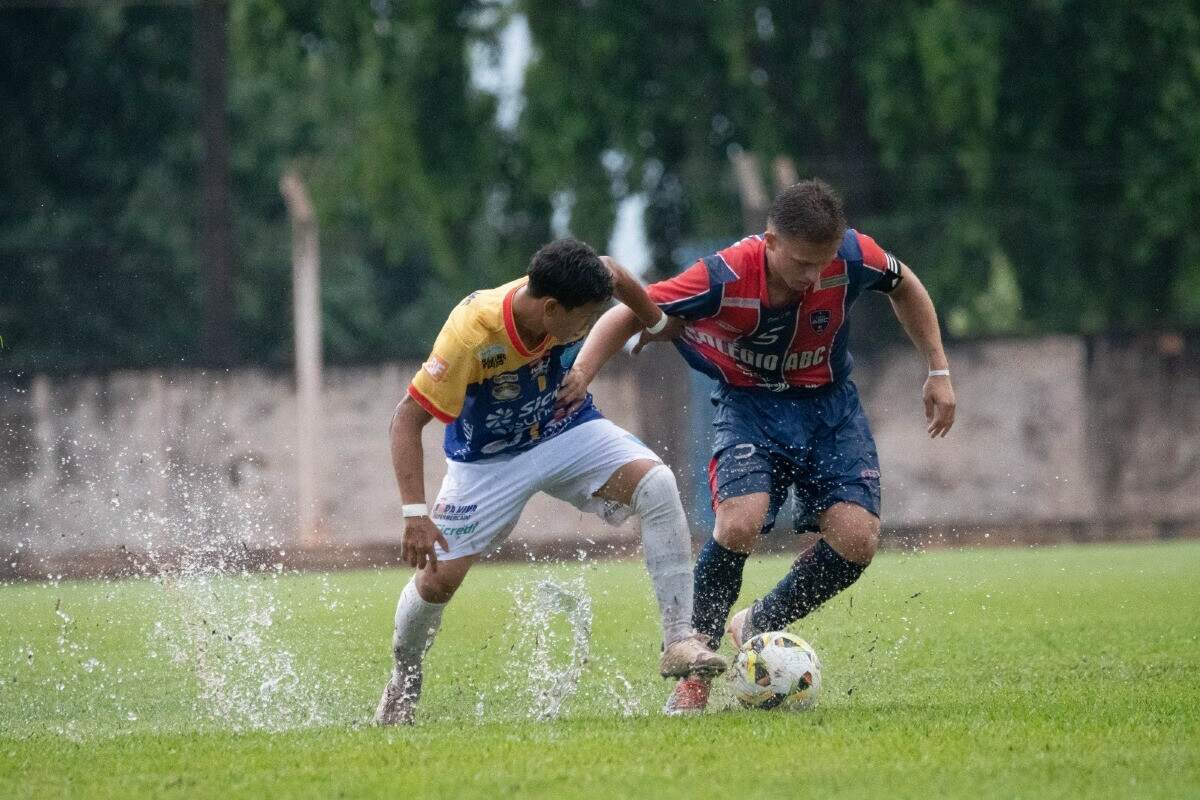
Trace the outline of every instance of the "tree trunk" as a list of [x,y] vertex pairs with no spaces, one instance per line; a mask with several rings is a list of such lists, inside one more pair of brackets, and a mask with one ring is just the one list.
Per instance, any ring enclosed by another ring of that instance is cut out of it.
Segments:
[[203,315],[201,361],[216,366],[228,366],[236,360],[234,332],[233,264],[229,180],[229,152],[226,113],[225,67],[227,56],[227,7],[224,0],[201,0],[196,7],[195,57],[200,89],[200,117],[203,146],[201,169],[201,271],[203,291]]

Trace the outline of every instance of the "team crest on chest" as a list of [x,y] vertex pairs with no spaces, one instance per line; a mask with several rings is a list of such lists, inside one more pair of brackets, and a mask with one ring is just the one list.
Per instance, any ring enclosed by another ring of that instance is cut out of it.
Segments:
[[820,334],[826,330],[831,320],[831,311],[827,309],[820,309],[811,312],[809,316],[810,326],[815,333]]

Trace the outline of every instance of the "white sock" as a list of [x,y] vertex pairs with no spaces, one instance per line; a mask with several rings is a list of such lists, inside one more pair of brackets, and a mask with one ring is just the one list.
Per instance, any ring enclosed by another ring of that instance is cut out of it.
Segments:
[[396,668],[399,674],[419,667],[424,655],[431,645],[440,625],[446,603],[431,603],[422,599],[418,593],[415,575],[402,590],[396,609],[393,648]]
[[642,541],[646,564],[659,605],[662,622],[664,642],[668,645],[694,633],[691,622],[693,607],[693,583],[690,535],[674,475],[668,466],[660,464],[651,469],[640,481],[633,495],[633,509],[640,516]]

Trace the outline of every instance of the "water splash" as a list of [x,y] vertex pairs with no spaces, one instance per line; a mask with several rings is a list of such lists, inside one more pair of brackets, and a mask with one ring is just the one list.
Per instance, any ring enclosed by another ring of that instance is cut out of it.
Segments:
[[[198,466],[174,461],[168,447],[160,461],[144,451],[118,461],[117,467],[141,476],[152,471],[160,503],[126,502],[115,496],[105,498],[108,515],[95,518],[99,539],[125,538],[120,548],[142,580],[102,581],[108,590],[80,595],[53,574],[40,585],[52,599],[52,617],[31,621],[51,634],[41,643],[35,635],[9,656],[24,666],[3,687],[18,694],[20,685],[39,684],[53,691],[40,696],[54,698],[28,707],[24,714],[3,720],[7,734],[24,735],[50,731],[75,739],[150,730],[281,730],[349,721],[343,696],[349,677],[317,668],[311,656],[328,642],[305,642],[287,623],[299,610],[285,598],[283,563],[263,563],[262,552],[285,553],[268,518],[277,516],[260,485],[235,494],[221,489],[218,481]],[[102,644],[114,615],[123,613],[122,630],[141,630],[143,646],[118,651]],[[331,611],[338,603],[326,578],[316,601]],[[74,495],[60,497],[52,492],[46,502],[69,503]],[[130,596],[136,597],[137,618],[128,618]],[[19,558],[25,544],[20,542],[12,558]]]
[[589,658],[592,626],[592,603],[582,576],[565,579],[546,576],[531,584],[519,584],[511,589],[515,608],[513,624],[517,639],[525,643],[513,665],[513,675],[525,675],[529,717],[539,719],[557,718],[568,700],[575,694]]

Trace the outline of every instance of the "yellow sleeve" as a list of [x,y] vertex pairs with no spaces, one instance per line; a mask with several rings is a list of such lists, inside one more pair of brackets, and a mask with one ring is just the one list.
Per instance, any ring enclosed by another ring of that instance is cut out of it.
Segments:
[[429,358],[412,379],[408,391],[409,395],[432,415],[446,424],[453,422],[461,412],[468,387],[481,379],[479,363],[472,348],[465,342],[459,332],[462,323],[457,308],[444,326],[436,340]]

